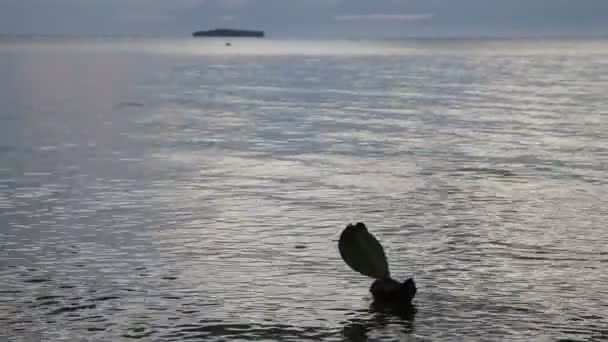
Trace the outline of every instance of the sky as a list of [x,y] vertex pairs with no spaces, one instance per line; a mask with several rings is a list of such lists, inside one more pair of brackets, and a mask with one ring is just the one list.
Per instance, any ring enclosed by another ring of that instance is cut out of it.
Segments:
[[608,34],[608,0],[0,0],[0,34],[135,35],[186,35],[196,30],[220,27],[262,29],[270,36],[285,37],[293,36],[314,37],[369,37],[434,36],[552,35]]

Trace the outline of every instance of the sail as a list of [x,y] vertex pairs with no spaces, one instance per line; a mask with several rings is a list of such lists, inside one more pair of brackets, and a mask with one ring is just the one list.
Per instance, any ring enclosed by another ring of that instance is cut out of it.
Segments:
[[382,246],[376,238],[369,232],[364,224],[360,222],[355,225],[350,224],[345,228],[340,237],[338,246],[341,256],[348,266],[360,273],[367,276],[378,279],[385,279],[390,277],[390,274],[387,260]]

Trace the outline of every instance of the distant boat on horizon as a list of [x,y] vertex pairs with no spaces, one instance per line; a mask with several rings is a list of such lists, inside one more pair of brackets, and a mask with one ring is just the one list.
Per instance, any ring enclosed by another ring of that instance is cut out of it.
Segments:
[[263,38],[266,32],[258,30],[251,30],[229,29],[213,29],[215,30],[201,31],[197,31],[193,33],[193,37],[242,37]]

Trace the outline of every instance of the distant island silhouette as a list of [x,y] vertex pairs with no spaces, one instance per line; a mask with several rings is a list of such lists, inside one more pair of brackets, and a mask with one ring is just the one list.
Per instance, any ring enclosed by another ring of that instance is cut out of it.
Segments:
[[192,34],[195,37],[248,37],[261,38],[265,36],[265,31],[251,30],[227,29],[221,28],[223,29],[216,29],[205,31],[197,31]]

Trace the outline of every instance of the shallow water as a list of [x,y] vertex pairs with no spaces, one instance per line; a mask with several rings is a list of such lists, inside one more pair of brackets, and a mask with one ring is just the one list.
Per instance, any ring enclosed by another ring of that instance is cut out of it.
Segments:
[[[4,37],[0,43],[0,336],[16,341],[229,340],[341,341],[374,340],[599,340],[608,338],[608,132],[605,125],[608,112],[608,41],[510,40],[343,42],[234,41],[231,48],[216,40],[81,40],[17,39]],[[400,317],[372,308],[368,289],[371,281],[349,270],[339,257],[336,241],[344,225],[354,221],[364,221],[385,246],[392,272],[399,279],[414,275],[418,285],[417,313]]]

